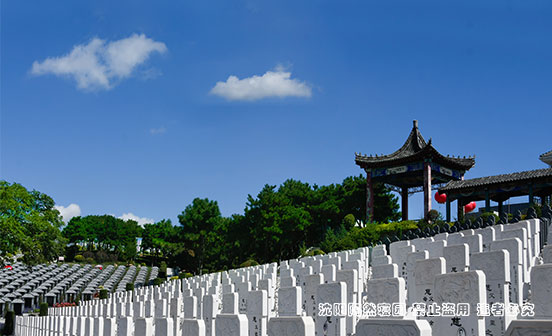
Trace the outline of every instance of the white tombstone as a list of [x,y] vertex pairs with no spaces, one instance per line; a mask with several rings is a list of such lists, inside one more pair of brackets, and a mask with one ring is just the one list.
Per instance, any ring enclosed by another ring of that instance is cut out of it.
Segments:
[[389,278],[398,277],[398,266],[395,264],[384,264],[382,265],[377,265],[372,267],[371,279],[378,279]]
[[468,272],[448,273],[436,276],[434,287],[434,294],[435,303],[440,306],[440,316],[436,317],[432,332],[436,335],[468,335],[485,336],[485,318],[477,315],[477,304],[486,305],[485,282],[486,284],[485,274],[481,271],[470,271]]
[[406,271],[403,277],[405,280],[407,291],[407,304],[410,304],[411,299],[414,295],[414,291],[415,285],[414,277],[416,262],[418,260],[423,260],[428,259],[429,254],[427,250],[417,251],[419,252],[408,253],[406,260]]
[[477,234],[471,234],[473,235],[469,235],[462,237],[462,241],[469,246],[469,251],[470,255],[475,253],[479,253],[483,251],[483,240],[481,235]]
[[436,240],[433,242],[427,245],[427,250],[429,254],[428,258],[436,258],[443,257],[444,255],[444,249],[447,245],[447,243],[446,239],[442,239],[444,240]]
[[552,335],[552,320],[538,320],[533,319],[529,320],[515,320],[511,322],[504,336],[548,336]]
[[523,303],[522,278],[522,245],[520,239],[516,238],[509,238],[511,239],[497,240],[491,243],[491,251],[496,251],[505,250],[509,252],[510,263],[510,271],[509,302],[520,305]]
[[135,322],[135,330],[134,335],[137,336],[153,336],[154,334],[154,319],[152,318],[137,318]]
[[376,266],[380,265],[391,264],[392,262],[392,257],[387,255],[382,255],[384,256],[378,256],[373,258],[372,261],[372,266]]
[[[385,279],[368,280],[367,291],[363,303],[367,303],[376,306],[384,304],[388,305],[391,309],[388,316],[386,312],[379,312],[378,318],[398,318],[405,315],[406,305],[406,293],[405,282],[403,278],[389,278]],[[400,310],[393,310],[395,306]]]
[[[336,277],[336,282],[343,282],[346,284],[347,294],[347,304],[358,304],[360,307],[360,297],[358,289],[358,279],[357,270],[342,270],[337,272]],[[355,328],[358,316],[351,314],[352,315],[347,314],[346,321],[346,330],[347,334],[351,335],[355,333]]]
[[174,332],[174,324],[173,319],[169,317],[170,318],[156,318],[155,320],[155,324],[154,328],[155,332],[155,335],[174,336],[181,336],[179,335],[175,335]]
[[268,325],[268,336],[315,336],[315,325],[313,321],[310,317],[296,316],[287,316],[285,317],[274,317],[269,320]]
[[551,264],[552,262],[552,245],[547,245],[543,247],[542,254],[543,263],[547,264]]
[[268,299],[267,292],[263,290],[258,291],[254,291],[250,292],[248,298],[247,313],[247,317],[249,321],[249,336],[266,336],[267,332],[268,312]]
[[279,289],[278,294],[278,310],[279,316],[298,316],[302,314],[302,292],[300,287],[284,287]]
[[485,317],[485,321],[487,333],[494,335],[503,335],[510,322],[510,317],[506,314],[500,315],[496,313],[496,307],[508,307],[510,302],[509,298],[510,268],[509,262],[510,262],[509,252],[505,250],[494,251],[472,254],[470,262],[471,263],[470,270],[480,270],[484,272],[486,277],[486,287],[487,303],[489,306],[488,316]]
[[358,322],[356,336],[371,336],[375,335],[382,336],[432,336],[432,329],[428,322],[423,320],[406,320],[374,319],[363,319]]
[[213,336],[215,328],[215,319],[217,314],[219,314],[218,304],[218,300],[216,295],[207,295],[203,297],[203,316],[205,331],[205,336]]
[[346,310],[346,301],[347,293],[346,284],[342,282],[323,284],[318,286],[316,298],[317,298],[318,306],[317,313],[318,317],[315,323],[316,335],[337,336],[345,335],[346,331],[346,325],[345,316],[347,312],[340,311],[341,314],[334,314],[336,313],[333,308],[335,306]]
[[552,287],[551,283],[552,277],[552,264],[542,264],[544,265],[534,266],[531,271],[531,302],[535,305],[534,309],[535,315],[534,317],[538,319],[552,319]]
[[223,294],[222,303],[222,314],[237,314],[238,312],[238,305],[239,295],[236,293],[229,293],[227,294]]
[[[181,322],[181,328],[182,332],[181,335],[184,336],[205,336],[206,334],[206,329],[205,324],[203,320],[195,319],[182,319]],[[213,336],[214,334],[214,329],[213,331]]]
[[[418,304],[429,305],[435,303],[434,295],[435,295],[434,285],[436,276],[446,273],[446,260],[441,256],[440,258],[434,258],[416,261],[414,276],[414,291],[413,295],[409,295],[408,305]],[[434,317],[424,312],[420,317],[431,323],[433,325],[434,321]]]
[[330,283],[335,281],[336,269],[335,265],[324,265],[323,267],[322,265],[321,273],[322,273],[324,277],[325,283]]
[[457,245],[451,245],[444,248],[444,257],[446,261],[446,267],[447,273],[460,272],[467,271],[469,266],[469,246],[466,244],[461,244]]
[[246,316],[242,314],[218,314],[215,320],[215,336],[248,336],[248,321]]
[[530,283],[530,277],[529,270],[531,261],[529,256],[528,249],[527,230],[524,228],[520,228],[516,229],[511,229],[504,231],[500,234],[501,239],[517,238],[521,241],[522,245],[522,281],[527,284]]
[[117,319],[117,335],[120,336],[133,336],[134,334],[135,325],[133,319],[130,317],[121,317]]

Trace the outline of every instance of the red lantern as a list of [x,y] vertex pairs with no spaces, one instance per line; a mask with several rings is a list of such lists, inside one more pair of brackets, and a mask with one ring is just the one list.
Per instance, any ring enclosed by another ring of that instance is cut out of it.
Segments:
[[472,211],[476,208],[476,202],[471,202],[467,204],[464,207],[465,213],[468,213]]
[[440,194],[437,190],[434,197],[437,202],[441,204],[445,203],[446,201],[446,194]]

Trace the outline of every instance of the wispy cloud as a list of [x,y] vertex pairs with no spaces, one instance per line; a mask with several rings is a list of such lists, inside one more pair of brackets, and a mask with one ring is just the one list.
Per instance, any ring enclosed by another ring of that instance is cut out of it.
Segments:
[[257,75],[241,79],[236,76],[231,75],[225,82],[218,81],[209,93],[223,97],[229,100],[237,100],[252,101],[266,98],[275,97],[281,98],[288,97],[311,97],[312,93],[312,89],[307,83],[291,78],[291,72],[288,72],[279,66],[275,70],[267,72],[261,76]]
[[133,220],[137,222],[140,226],[145,226],[143,225],[153,223],[156,221],[153,219],[144,217],[140,217],[129,212],[130,213],[125,213],[121,216],[118,218],[125,220],[125,221],[129,220]]
[[81,214],[81,210],[79,205],[73,203],[66,207],[58,205],[55,205],[54,208],[59,211],[61,215],[64,222],[67,223],[69,222],[71,218],[82,215]]
[[164,43],[155,41],[142,34],[134,34],[127,38],[108,42],[98,38],[94,38],[87,44],[76,45],[69,53],[63,56],[47,58],[41,62],[37,61],[33,62],[30,74],[38,75],[53,74],[57,76],[69,77],[75,80],[78,88],[84,90],[96,90],[100,89],[109,90],[118,82],[129,77],[138,66],[146,62],[152,53],[157,52],[162,54],[168,50]]
[[157,128],[151,128],[149,131],[150,134],[153,135],[160,135],[166,133],[166,131],[167,131],[165,127],[161,127]]

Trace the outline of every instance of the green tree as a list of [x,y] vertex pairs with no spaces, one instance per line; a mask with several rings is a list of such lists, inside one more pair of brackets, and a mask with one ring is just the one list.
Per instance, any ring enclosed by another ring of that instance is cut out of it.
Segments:
[[52,261],[64,252],[65,240],[60,233],[60,228],[63,224],[59,213],[54,207],[55,203],[51,197],[35,190],[29,192],[26,188],[19,184],[0,181],[0,263],[4,263],[7,254],[22,254],[22,261],[29,265]]
[[218,225],[222,218],[217,202],[206,199],[195,198],[178,217],[181,228],[181,238],[185,248],[184,257],[184,261],[188,261],[188,267],[195,269],[197,273],[202,273],[206,252],[213,247],[212,242],[213,229]]

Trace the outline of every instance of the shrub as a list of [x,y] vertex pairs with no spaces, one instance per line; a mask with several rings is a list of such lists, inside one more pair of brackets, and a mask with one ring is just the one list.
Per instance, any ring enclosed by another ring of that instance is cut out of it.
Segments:
[[95,260],[91,257],[89,257],[85,259],[86,263],[91,264],[95,263]]
[[245,267],[256,266],[260,264],[256,261],[252,259],[249,259],[247,260],[241,264],[240,263],[240,267]]
[[173,276],[169,279],[172,280],[178,280],[179,278],[179,276]]
[[166,278],[167,276],[167,265],[165,261],[163,261],[160,263],[159,270],[159,277],[162,278]]
[[107,299],[108,297],[108,291],[105,289],[101,289],[99,293],[99,299]]
[[5,322],[3,331],[3,335],[11,335],[14,333],[15,317],[15,312],[10,310],[6,312],[5,317]]
[[42,302],[41,304],[40,302],[40,309],[39,316],[48,316],[48,304],[46,302]]
[[125,287],[126,291],[133,291],[134,289],[134,284],[132,283],[127,283]]
[[180,272],[178,276],[179,279],[183,279],[193,277],[193,274],[188,272]]
[[79,254],[75,256],[74,259],[75,262],[81,263],[85,261],[85,259],[83,255],[82,255]]
[[164,281],[163,279],[158,277],[159,278],[154,279],[153,283],[156,287],[157,286],[161,285]]

